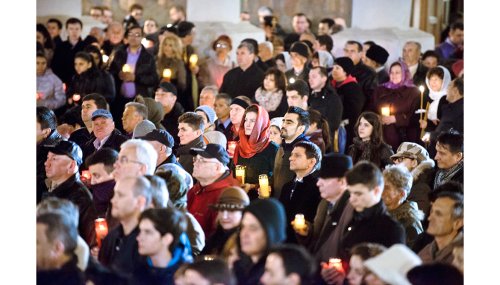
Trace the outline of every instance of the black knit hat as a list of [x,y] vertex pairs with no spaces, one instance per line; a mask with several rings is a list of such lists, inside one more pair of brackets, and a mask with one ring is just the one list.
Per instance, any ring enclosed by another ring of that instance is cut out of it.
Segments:
[[320,171],[319,176],[321,178],[337,178],[344,177],[346,172],[353,166],[351,157],[347,155],[334,153],[329,153],[322,158]]
[[290,53],[293,52],[297,53],[302,56],[306,58],[309,58],[309,50],[308,45],[302,42],[294,42],[289,51]]
[[334,65],[339,65],[346,73],[348,75],[352,74],[354,67],[353,61],[348,57],[340,57],[336,59],[335,60]]
[[267,199],[257,199],[252,201],[248,207],[244,210],[243,215],[248,212],[255,216],[264,229],[266,233],[267,241],[267,247],[268,249],[274,245],[284,242],[286,238],[286,216],[285,212],[284,207],[279,201],[273,198]]
[[374,44],[367,50],[366,54],[366,58],[367,57],[383,66],[387,61],[389,54],[386,49],[378,45]]

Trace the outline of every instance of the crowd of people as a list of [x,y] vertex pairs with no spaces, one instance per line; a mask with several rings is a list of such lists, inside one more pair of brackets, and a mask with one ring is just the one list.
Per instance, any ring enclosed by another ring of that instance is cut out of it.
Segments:
[[[343,28],[331,18],[321,19],[316,30],[305,13],[296,13],[292,20],[293,32],[284,32],[270,7],[259,8],[259,22],[267,38],[263,43],[249,37],[236,44],[229,35],[221,34],[212,42],[210,54],[199,53],[192,44],[197,31],[194,23],[187,21],[183,6],[172,6],[169,10],[171,24],[164,25],[151,18],[143,19],[143,7],[134,3],[123,21],[115,21],[109,8],[97,6],[90,10],[91,16],[107,25],[103,31],[96,27],[82,40],[82,20],[71,17],[64,23],[67,39],[59,37],[64,24],[54,17],[37,25],[37,130],[37,284],[266,284],[392,284],[463,284],[464,194],[464,117],[463,22],[451,23],[448,34],[434,50],[422,51],[419,41],[407,41],[396,62],[387,62],[389,51],[372,41],[346,41],[343,54],[332,54],[335,34]],[[228,54],[236,47],[236,63]]]

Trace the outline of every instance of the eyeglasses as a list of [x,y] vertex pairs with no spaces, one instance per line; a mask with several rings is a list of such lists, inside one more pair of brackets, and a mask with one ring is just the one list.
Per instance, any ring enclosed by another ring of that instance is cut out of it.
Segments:
[[131,37],[142,37],[142,34],[140,33],[128,33],[128,36]]
[[121,164],[126,164],[130,162],[131,163],[143,164],[145,164],[139,161],[133,160],[129,160],[126,156],[122,156],[118,158],[118,162]]
[[403,159],[408,159],[413,160],[413,158],[407,157],[397,157],[399,158],[394,158],[393,161],[399,163],[403,162],[405,160]]
[[228,45],[224,43],[217,43],[216,46],[216,48],[226,48]]
[[217,163],[217,161],[210,161],[203,158],[201,158],[193,157],[193,163]]

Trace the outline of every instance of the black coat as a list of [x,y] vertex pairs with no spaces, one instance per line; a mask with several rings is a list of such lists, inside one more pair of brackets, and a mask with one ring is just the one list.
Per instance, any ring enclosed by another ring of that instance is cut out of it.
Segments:
[[[119,152],[121,144],[128,140],[128,138],[120,133],[121,132],[116,129],[114,129],[110,136],[105,142],[103,146],[100,148],[106,147],[111,148]],[[94,139],[89,140],[84,146],[83,151],[83,161],[97,150],[94,145],[93,143],[95,140],[95,136]]]
[[71,98],[75,94],[79,94],[82,99],[85,95],[93,93],[98,93],[104,96],[109,104],[114,100],[116,94],[114,78],[108,72],[95,68],[92,70],[88,70],[80,74],[75,74],[72,79],[71,84],[69,84],[66,92],[67,98]]
[[84,275],[82,271],[78,268],[77,264],[78,260],[74,254],[73,257],[59,269],[43,270],[36,272],[36,284],[43,285],[84,285],[86,280]]
[[333,87],[327,82],[320,92],[312,92],[309,97],[308,101],[310,108],[314,109],[320,112],[327,119],[330,129],[330,134],[333,136],[334,133],[338,128],[342,118],[343,112],[343,105],[341,99]]
[[225,230],[219,225],[218,225],[216,230],[212,236],[208,238],[201,254],[204,255],[221,255],[224,246],[229,238],[235,233],[236,233],[239,228],[239,227],[234,228],[229,230]]
[[356,66],[355,64],[352,76],[356,78],[358,83],[361,87],[365,98],[365,110],[368,102],[370,102],[369,98],[371,97],[375,88],[379,85],[377,73],[371,68],[366,65],[360,61]]
[[42,198],[51,197],[55,197],[69,200],[79,207],[79,219],[78,230],[81,237],[90,245],[95,242],[95,231],[94,222],[97,217],[97,213],[92,200],[92,196],[88,189],[80,180],[78,173],[73,175],[50,192],[49,192]]
[[68,86],[76,72],[74,68],[74,58],[77,52],[83,51],[87,43],[80,39],[75,46],[72,46],[70,42],[67,40],[56,46],[54,51],[54,55],[52,60],[51,67],[54,73]]
[[37,161],[37,168],[36,172],[37,182],[37,198],[36,202],[37,204],[41,201],[42,197],[47,191],[47,186],[45,183],[46,176],[45,167],[45,161],[47,160],[48,150],[44,145],[55,145],[63,139],[61,135],[56,131],[58,130],[53,130],[49,136],[43,141],[38,144],[36,149]]
[[388,214],[387,210],[381,199],[377,204],[360,212],[354,212],[354,215],[347,230],[346,235],[342,241],[342,248],[341,259],[348,260],[350,255],[349,252],[352,247],[362,242],[369,242],[378,243],[388,247],[398,243],[405,244],[406,236],[403,226]]
[[316,185],[319,173],[316,171],[303,178],[303,182],[298,182],[294,179],[283,186],[279,200],[285,208],[287,220],[286,222],[287,226],[287,243],[297,243],[294,230],[290,223],[294,220],[296,214],[303,214],[306,221],[312,222],[316,214],[317,208],[321,198],[319,189]]
[[413,81],[414,85],[418,86],[423,85],[425,88],[426,86],[426,85],[425,81],[428,70],[428,68],[421,63],[423,62],[419,62],[418,65],[417,70],[415,74],[412,79],[413,79]]
[[263,255],[255,265],[248,256],[242,255],[240,259],[235,262],[233,266],[233,272],[236,277],[238,285],[256,285],[261,284],[260,279],[264,273],[265,267],[265,262],[268,255]]
[[358,83],[354,82],[348,82],[348,83],[337,85],[336,90],[342,101],[343,105],[343,111],[342,118],[343,120],[348,119],[349,123],[345,126],[346,130],[347,138],[346,145],[350,145],[355,135],[354,127],[358,118],[362,111],[364,107],[366,101],[362,91],[361,87]]
[[87,142],[92,139],[92,140],[96,138],[95,137],[93,133],[89,133],[86,127],[84,125],[83,127],[77,130],[72,133],[71,134],[68,140],[72,141],[79,145],[82,150]]
[[264,73],[254,62],[250,67],[244,71],[240,67],[236,67],[230,70],[224,75],[223,82],[220,88],[219,93],[227,93],[233,98],[241,95],[245,95],[249,98],[254,98],[255,92],[261,85],[264,79]]
[[[184,169],[186,171],[190,174],[192,174],[194,165],[193,164],[193,156],[190,152],[191,148],[203,148],[206,146],[202,135],[200,136],[189,143],[185,145],[180,145],[177,150],[176,154],[178,158],[178,161]],[[193,183],[195,184],[197,180],[193,178]]]
[[178,136],[178,118],[184,113],[184,109],[180,103],[178,102],[177,101],[171,111],[167,114],[165,114],[163,119],[161,123],[165,129],[167,131],[171,134],[174,139],[174,145],[175,145],[174,149],[175,149],[179,146],[180,142],[180,140]]

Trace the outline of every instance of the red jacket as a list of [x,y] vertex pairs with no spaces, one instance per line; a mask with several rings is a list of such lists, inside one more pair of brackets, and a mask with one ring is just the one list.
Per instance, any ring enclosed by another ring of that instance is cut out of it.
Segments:
[[230,171],[226,171],[218,180],[211,184],[204,187],[202,187],[198,181],[188,192],[187,197],[188,197],[187,206],[188,211],[194,216],[201,226],[207,238],[211,236],[215,232],[216,226],[217,211],[208,207],[209,205],[217,203],[219,197],[223,190],[227,187],[240,185],[239,181],[235,179]]

